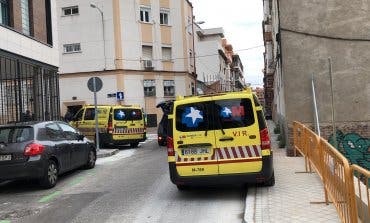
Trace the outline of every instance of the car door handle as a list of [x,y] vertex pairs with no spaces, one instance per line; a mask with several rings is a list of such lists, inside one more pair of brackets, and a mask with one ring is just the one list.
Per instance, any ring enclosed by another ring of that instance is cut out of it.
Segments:
[[224,138],[220,138],[219,141],[232,141],[235,139],[232,137],[222,137]]

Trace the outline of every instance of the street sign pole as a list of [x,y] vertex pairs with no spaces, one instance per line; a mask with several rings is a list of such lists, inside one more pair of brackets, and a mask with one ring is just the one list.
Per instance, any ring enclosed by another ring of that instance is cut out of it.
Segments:
[[90,91],[94,93],[94,97],[95,117],[95,137],[96,149],[98,150],[100,149],[99,142],[99,135],[98,122],[98,118],[97,99],[97,92],[101,90],[103,85],[102,80],[98,77],[91,77],[88,81],[87,86]]
[[96,142],[96,149],[99,151],[100,150],[99,139],[98,121],[98,117],[97,102],[97,93],[96,82],[96,78],[93,78],[94,97],[95,114],[95,126]]

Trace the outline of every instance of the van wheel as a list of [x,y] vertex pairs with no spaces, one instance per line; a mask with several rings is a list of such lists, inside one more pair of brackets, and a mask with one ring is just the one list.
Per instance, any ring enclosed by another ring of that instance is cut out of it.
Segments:
[[271,179],[269,179],[263,183],[263,186],[274,186],[275,184],[275,182],[274,171],[272,175],[270,178]]
[[130,143],[130,145],[133,149],[134,148],[138,147],[139,143],[140,142],[136,142],[134,143]]
[[47,189],[54,187],[56,185],[58,178],[58,172],[59,172],[57,164],[52,160],[49,160],[45,170],[44,176],[40,179],[40,182],[41,186]]

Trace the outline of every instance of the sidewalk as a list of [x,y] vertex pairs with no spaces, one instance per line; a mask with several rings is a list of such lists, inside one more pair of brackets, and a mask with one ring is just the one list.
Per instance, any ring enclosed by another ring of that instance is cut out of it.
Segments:
[[98,151],[97,152],[97,158],[101,158],[115,155],[116,154],[119,152],[119,149],[103,149],[105,148],[101,149]]
[[247,198],[245,216],[244,220],[249,223],[256,222],[270,223],[300,222],[315,222],[336,223],[340,222],[336,209],[332,204],[326,205],[325,203],[313,204],[309,202],[324,202],[324,195],[323,186],[320,177],[314,173],[295,173],[304,171],[304,157],[287,157],[285,153],[285,149],[278,149],[277,135],[272,132],[275,126],[272,121],[268,121],[270,135],[273,149],[276,185],[272,187],[265,187],[249,188]]

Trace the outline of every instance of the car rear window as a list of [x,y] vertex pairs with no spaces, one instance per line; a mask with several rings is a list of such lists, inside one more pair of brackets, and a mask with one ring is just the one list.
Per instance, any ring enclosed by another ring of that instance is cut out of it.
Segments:
[[113,113],[114,115],[114,120],[121,121],[141,120],[142,118],[142,111],[139,109],[129,109],[123,108],[125,109],[114,109]]
[[215,122],[224,129],[235,128],[246,127],[251,125],[255,122],[252,104],[251,100],[247,98],[237,98],[239,99],[216,100],[215,103],[215,118],[216,118]]
[[33,140],[34,136],[34,132],[32,127],[6,127],[4,128],[0,128],[0,142],[7,143],[17,143],[24,142],[28,141]]

